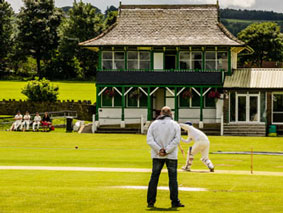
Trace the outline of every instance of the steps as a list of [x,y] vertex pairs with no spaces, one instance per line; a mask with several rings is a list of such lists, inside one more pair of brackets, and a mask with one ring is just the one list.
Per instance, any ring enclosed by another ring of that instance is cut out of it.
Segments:
[[120,125],[109,125],[101,126],[98,128],[96,133],[101,133],[118,134],[139,134],[140,132],[140,126],[138,125],[132,124],[134,125],[126,125],[126,127],[125,128],[121,128]]
[[224,135],[227,136],[255,136],[259,137],[266,136],[266,128],[265,124],[234,124],[228,123],[230,124],[224,124]]

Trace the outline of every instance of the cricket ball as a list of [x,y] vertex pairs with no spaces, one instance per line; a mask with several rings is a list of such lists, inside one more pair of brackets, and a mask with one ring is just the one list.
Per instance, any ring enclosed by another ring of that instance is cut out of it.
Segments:
[[75,149],[78,149],[78,146],[75,146]]

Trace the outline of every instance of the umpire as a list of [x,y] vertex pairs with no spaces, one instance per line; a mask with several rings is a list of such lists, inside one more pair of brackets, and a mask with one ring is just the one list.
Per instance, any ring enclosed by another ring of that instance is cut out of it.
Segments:
[[172,208],[184,207],[178,198],[177,168],[178,145],[180,142],[181,131],[179,126],[177,122],[173,121],[172,117],[172,113],[170,107],[166,106],[161,109],[161,114],[151,125],[148,130],[147,137],[147,142],[151,149],[151,154],[153,165],[151,178],[148,186],[147,199],[148,207],[153,208],[156,201],[157,189],[160,173],[165,163],[168,170],[169,182],[170,196]]

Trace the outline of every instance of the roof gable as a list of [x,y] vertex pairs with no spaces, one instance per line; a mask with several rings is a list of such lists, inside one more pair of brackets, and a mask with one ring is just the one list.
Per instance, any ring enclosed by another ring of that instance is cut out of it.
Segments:
[[218,46],[222,45],[226,46],[243,46],[244,44],[231,34],[222,24],[218,22],[218,5],[121,5],[117,22],[106,31],[97,37],[88,41],[80,43],[84,46],[129,46],[182,46],[205,45]]

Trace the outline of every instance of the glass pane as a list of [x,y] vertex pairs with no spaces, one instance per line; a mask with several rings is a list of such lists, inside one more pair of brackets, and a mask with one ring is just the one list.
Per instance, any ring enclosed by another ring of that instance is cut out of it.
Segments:
[[140,60],[148,60],[149,62],[150,58],[150,52],[140,52]]
[[208,97],[208,94],[206,94],[205,99],[205,107],[212,107],[210,108],[214,107],[212,108],[216,107],[216,100],[217,99]]
[[180,69],[190,69],[190,61],[180,61]]
[[[192,107],[200,107],[200,97],[193,89],[192,92]],[[198,88],[197,90],[200,92],[200,91]]]
[[261,122],[265,122],[266,120],[266,104],[265,99],[266,95],[265,97],[265,92],[261,92],[260,95],[260,108],[261,112],[260,119]]
[[103,68],[104,70],[107,69],[105,70],[109,69],[113,69],[112,65],[112,61],[103,61]]
[[115,59],[114,65],[114,69],[120,69],[118,70],[124,69],[125,65],[124,61],[116,61]]
[[250,121],[252,121],[257,122],[258,120],[258,97],[250,97]]
[[129,51],[128,54],[128,59],[136,59],[137,61],[138,57],[138,52],[136,51]]
[[232,92],[230,95],[230,122],[234,122],[235,120],[235,112],[236,106],[235,99],[236,101],[235,96],[235,92]]
[[141,61],[140,64],[140,69],[143,70],[149,70],[150,68],[150,62],[148,61]]
[[138,104],[137,99],[138,98],[133,97],[131,98],[129,94],[127,100],[128,98],[128,106],[131,107],[137,107],[137,102]]
[[105,51],[104,53],[103,51],[102,58],[103,59],[108,59],[112,60],[112,52],[110,51]]
[[215,70],[216,69],[216,65],[215,61],[206,61],[206,69],[211,70]]
[[246,99],[245,95],[244,97],[239,96],[241,97],[238,97],[238,121],[246,121]]
[[113,54],[115,54],[114,58],[115,56],[115,61],[116,59],[120,59],[124,60],[124,52],[116,52]]
[[220,59],[227,60],[228,58],[228,52],[218,52],[217,54],[217,58]]
[[112,107],[112,97],[111,97],[108,95],[103,94],[102,97],[102,106],[111,107]]
[[273,122],[279,123],[283,123],[283,113],[274,113],[273,116]]
[[143,93],[139,100],[140,102],[140,107],[146,107],[147,105],[147,96],[144,94]]
[[283,94],[274,94],[273,97],[273,111],[276,112],[283,112]]
[[215,60],[216,59],[216,55],[215,52],[206,52],[206,59],[209,60]]
[[138,69],[138,61],[128,61],[128,69]]
[[192,52],[192,60],[202,60],[202,52]]
[[117,107],[118,106],[122,106],[122,96],[118,95],[120,94],[115,94],[117,95],[114,97],[114,106]]
[[190,52],[180,52],[180,60],[187,61],[191,60],[190,59]]
[[192,69],[202,69],[202,61],[193,61],[192,64]]

